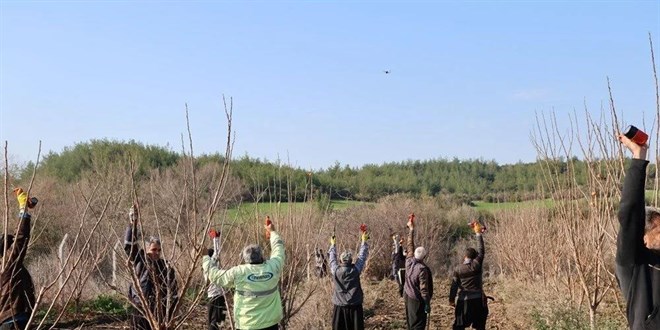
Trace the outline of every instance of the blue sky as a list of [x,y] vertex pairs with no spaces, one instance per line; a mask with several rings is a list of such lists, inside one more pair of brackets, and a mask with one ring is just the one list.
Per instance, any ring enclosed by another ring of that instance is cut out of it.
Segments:
[[610,77],[617,107],[626,123],[639,123],[644,114],[649,122],[655,110],[655,93],[647,34],[651,31],[657,54],[660,43],[660,1],[484,1],[420,2],[376,1],[350,2],[310,1],[200,2],[144,1],[0,1],[0,139],[8,142],[13,161],[34,160],[39,139],[45,152],[94,138],[133,139],[148,144],[169,145],[175,152],[181,150],[181,134],[185,132],[185,103],[189,107],[196,154],[223,151],[226,132],[221,94],[234,98],[235,155],[287,160],[294,166],[318,169],[333,165],[336,161],[353,166],[411,159],[450,158],[495,160],[500,163],[533,162],[537,154],[529,138],[538,111],[556,111],[562,125],[568,125],[568,114],[586,105],[596,114],[608,100],[606,77]]

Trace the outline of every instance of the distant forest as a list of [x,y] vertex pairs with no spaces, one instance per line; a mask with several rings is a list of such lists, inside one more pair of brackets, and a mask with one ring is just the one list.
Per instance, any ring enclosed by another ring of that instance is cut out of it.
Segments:
[[[371,164],[358,167],[337,163],[325,169],[311,172],[305,169],[295,168],[278,161],[268,161],[250,157],[246,155],[232,160],[230,164],[232,175],[240,181],[243,190],[241,194],[243,201],[303,201],[312,194],[323,198],[366,201],[375,201],[385,196],[395,194],[406,194],[414,196],[434,196],[450,194],[466,201],[481,200],[488,202],[510,202],[546,198],[540,188],[542,172],[541,162],[500,165],[494,161],[447,159],[411,160],[381,164]],[[133,170],[138,178],[146,178],[154,171],[163,171],[184,161],[189,162],[189,158],[161,146],[145,145],[134,141],[122,142],[106,140],[92,140],[69,147],[58,153],[52,152],[45,156],[39,165],[38,173],[66,182],[75,182],[87,173],[101,171],[113,164],[129,168],[128,164],[133,163]],[[221,154],[195,156],[194,164],[199,168],[224,161]],[[587,181],[586,165],[578,159],[570,159],[575,166],[578,183]],[[17,179],[25,180],[32,175],[34,164],[29,163],[16,173]],[[552,162],[559,175],[568,169],[567,160],[559,159]],[[651,165],[648,174],[650,180],[655,176],[655,168]]]

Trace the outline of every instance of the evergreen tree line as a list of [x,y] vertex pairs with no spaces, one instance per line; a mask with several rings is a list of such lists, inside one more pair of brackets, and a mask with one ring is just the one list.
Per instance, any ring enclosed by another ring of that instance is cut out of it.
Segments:
[[[539,189],[543,171],[540,162],[499,165],[495,161],[447,159],[413,160],[386,163],[381,165],[369,164],[358,168],[336,163],[326,169],[313,171],[292,167],[279,161],[267,161],[245,155],[231,162],[232,174],[243,183],[242,201],[266,201],[270,202],[305,201],[309,196],[364,201],[375,201],[386,196],[396,194],[408,194],[412,196],[437,196],[441,194],[451,194],[467,201],[482,200],[489,202],[509,202],[545,198]],[[161,146],[145,145],[135,141],[121,142],[102,139],[79,143],[58,153],[50,151],[39,165],[40,173],[68,182],[76,182],[84,173],[92,171],[98,172],[114,166],[125,166],[127,171],[133,171],[138,178],[148,176],[150,171],[168,168],[187,159],[183,155]],[[223,155],[214,154],[197,156],[194,163],[201,168],[211,163],[223,163]],[[579,183],[585,183],[587,179],[586,165],[579,159],[570,159],[575,165],[576,177]],[[565,174],[569,167],[566,161],[560,159],[551,163],[557,175]],[[30,177],[35,165],[28,163],[21,173],[22,180]],[[650,180],[655,176],[655,168],[651,167],[648,173]]]

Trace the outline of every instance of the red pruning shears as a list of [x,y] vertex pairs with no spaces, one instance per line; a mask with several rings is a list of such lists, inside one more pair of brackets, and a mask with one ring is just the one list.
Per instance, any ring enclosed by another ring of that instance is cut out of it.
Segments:
[[411,213],[408,218],[408,219],[414,226],[415,214],[413,213]]
[[[266,227],[267,226],[272,224],[272,222],[269,216],[266,216],[265,223]],[[265,235],[266,239],[270,239],[270,231],[267,230]]]

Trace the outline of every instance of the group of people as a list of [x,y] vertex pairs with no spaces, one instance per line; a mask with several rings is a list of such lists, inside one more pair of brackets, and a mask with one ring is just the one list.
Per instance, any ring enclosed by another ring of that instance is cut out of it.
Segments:
[[[633,155],[626,173],[619,213],[620,228],[617,240],[616,273],[621,291],[627,303],[627,318],[630,329],[639,330],[660,329],[660,209],[645,207],[644,188],[647,165],[647,145],[639,145],[621,134],[618,139]],[[219,263],[219,234],[210,232],[214,245],[202,259],[202,267],[205,278],[209,281],[208,329],[215,330],[226,318],[225,289],[233,289],[233,323],[237,329],[277,329],[283,317],[282,300],[280,295],[279,282],[285,263],[285,244],[270,221],[265,226],[271,250],[270,258],[266,259],[260,245],[248,245],[242,251],[243,264],[224,270]],[[133,270],[129,296],[136,311],[131,318],[132,329],[159,330],[173,318],[179,301],[178,288],[174,270],[161,256],[161,244],[159,238],[149,238],[146,251],[139,247],[137,226],[138,210],[134,206],[129,213],[130,223],[126,231],[124,247]],[[32,314],[35,302],[34,285],[24,262],[30,238],[31,218],[28,209],[35,205],[23,190],[16,189],[19,211],[19,224],[16,235],[0,236],[0,255],[3,261],[0,277],[0,330],[20,330],[25,328]],[[408,230],[405,255],[403,249],[404,240],[393,236],[392,277],[399,283],[399,293],[404,297],[407,325],[407,329],[424,329],[428,324],[434,290],[431,270],[425,263],[428,253],[424,247],[416,247],[414,217],[410,216],[407,224]],[[328,252],[330,264],[328,275],[321,251],[316,252],[322,258],[318,276],[330,275],[334,286],[332,300],[333,306],[332,329],[364,329],[363,294],[360,278],[369,254],[368,233],[364,229],[360,236],[361,243],[355,261],[351,251],[343,251],[337,259],[336,237],[332,235]],[[485,253],[482,226],[476,222],[473,228],[479,247],[467,249],[461,263],[454,269],[448,302],[456,309],[453,329],[485,329],[488,312],[487,299],[483,291],[482,268]],[[157,325],[151,320],[160,320]]]

